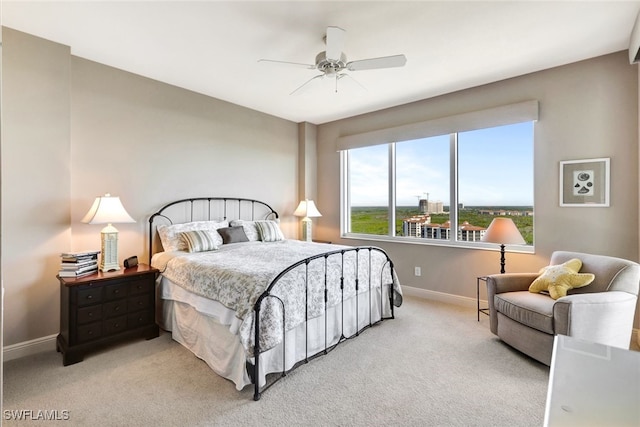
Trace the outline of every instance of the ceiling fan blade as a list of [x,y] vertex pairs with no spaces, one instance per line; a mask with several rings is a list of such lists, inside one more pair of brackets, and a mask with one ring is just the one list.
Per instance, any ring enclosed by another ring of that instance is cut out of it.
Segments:
[[367,91],[366,87],[363,85],[356,79],[350,75],[345,73],[342,73],[338,75],[338,79],[341,80],[350,81],[348,82],[353,82],[360,88],[365,91]]
[[264,62],[280,64],[287,65],[292,65],[297,66],[308,69],[315,69],[316,67],[315,65],[311,64],[306,64],[294,62],[283,61],[277,60],[263,59],[259,59],[258,62]]
[[376,69],[397,67],[401,67],[405,65],[407,61],[405,55],[401,54],[402,55],[396,55],[384,57],[352,61],[346,64],[346,69],[353,71]]
[[341,28],[333,26],[329,26],[331,27],[327,27],[326,36],[326,60],[340,61],[341,57],[343,51],[346,33],[346,31]]
[[290,93],[290,95],[298,94],[302,93],[302,89],[306,86],[312,81],[324,77],[324,74],[322,74],[315,76],[308,80],[300,86]]

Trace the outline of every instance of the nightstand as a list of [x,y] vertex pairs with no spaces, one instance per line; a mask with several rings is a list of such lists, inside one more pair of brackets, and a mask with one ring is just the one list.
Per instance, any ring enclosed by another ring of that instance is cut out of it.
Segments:
[[480,295],[479,290],[481,281],[486,283],[488,278],[488,276],[480,276],[478,277],[477,278],[477,317],[478,323],[480,320],[480,313],[485,313],[483,314],[489,315],[489,308],[480,308]]
[[62,353],[64,366],[82,361],[85,354],[97,348],[123,340],[137,337],[151,339],[159,336],[159,329],[155,321],[155,280],[158,270],[142,263],[134,267],[111,272],[100,272],[79,278],[56,277],[60,280],[60,333],[57,338],[57,350]]

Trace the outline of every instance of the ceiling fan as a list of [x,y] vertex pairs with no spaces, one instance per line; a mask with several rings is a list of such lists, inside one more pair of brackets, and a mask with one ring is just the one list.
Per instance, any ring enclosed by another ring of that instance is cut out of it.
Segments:
[[307,64],[277,60],[261,59],[257,62],[267,62],[300,66],[312,70],[316,69],[322,73],[314,76],[289,94],[295,94],[311,82],[320,79],[330,79],[335,81],[335,92],[337,92],[338,80],[346,77],[353,78],[344,71],[355,71],[399,67],[406,65],[406,58],[404,54],[359,60],[351,61],[347,61],[346,55],[342,51],[344,45],[346,33],[344,29],[334,26],[328,26],[326,32],[324,39],[326,44],[326,50],[317,54],[315,60],[315,64]]

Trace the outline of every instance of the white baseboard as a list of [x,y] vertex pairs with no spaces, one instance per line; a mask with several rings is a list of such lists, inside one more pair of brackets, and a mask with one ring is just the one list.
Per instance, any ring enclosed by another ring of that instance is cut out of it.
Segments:
[[[403,294],[431,300],[435,300],[441,302],[448,303],[469,308],[477,308],[477,302],[476,298],[472,298],[435,291],[412,287],[403,285],[402,288]],[[486,307],[487,302],[483,300],[479,300],[482,307]]]
[[39,353],[41,352],[55,350],[56,346],[56,340],[57,334],[47,336],[3,347],[3,360],[4,362],[15,359]]

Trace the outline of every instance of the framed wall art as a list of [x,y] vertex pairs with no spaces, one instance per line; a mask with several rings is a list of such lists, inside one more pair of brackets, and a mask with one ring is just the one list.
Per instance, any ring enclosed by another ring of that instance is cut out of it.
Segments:
[[560,161],[560,206],[567,207],[608,207],[610,204],[610,158],[597,158],[595,159]]

